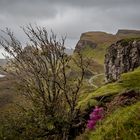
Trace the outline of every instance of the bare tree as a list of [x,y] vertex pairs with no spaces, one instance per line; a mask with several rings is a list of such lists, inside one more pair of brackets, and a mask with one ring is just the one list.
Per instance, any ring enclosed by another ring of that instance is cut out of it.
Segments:
[[[38,128],[36,132],[33,137],[49,139],[56,139],[65,140],[70,139],[70,132],[75,124],[75,120],[79,114],[79,108],[78,110],[77,105],[79,98],[80,88],[81,88],[84,76],[85,70],[86,65],[84,65],[82,56],[79,53],[77,60],[65,53],[65,38],[62,38],[61,41],[57,41],[56,35],[52,32],[50,36],[48,34],[46,28],[37,27],[33,27],[30,25],[22,28],[24,32],[27,36],[29,40],[25,48],[22,45],[16,38],[12,32],[8,28],[4,33],[10,38],[1,37],[0,43],[8,54],[9,60],[11,64],[12,68],[11,70],[6,70],[8,73],[13,75],[17,80],[17,86],[18,84],[20,94],[24,96],[30,102],[30,107],[23,109],[27,112],[31,112],[35,125],[33,126]],[[75,64],[79,72],[81,73],[74,77],[69,75],[70,71],[74,71],[73,70]]]

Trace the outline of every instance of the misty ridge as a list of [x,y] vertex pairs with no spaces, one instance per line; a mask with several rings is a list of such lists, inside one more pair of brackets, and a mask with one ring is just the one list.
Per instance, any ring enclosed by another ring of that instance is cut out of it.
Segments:
[[139,11],[140,7],[140,0],[104,0],[99,1],[93,0],[89,0],[85,1],[81,0],[52,0],[41,1],[33,0],[28,1],[14,0],[1,0],[0,3],[0,140],[114,140],[139,140],[140,138],[140,61],[140,15]]

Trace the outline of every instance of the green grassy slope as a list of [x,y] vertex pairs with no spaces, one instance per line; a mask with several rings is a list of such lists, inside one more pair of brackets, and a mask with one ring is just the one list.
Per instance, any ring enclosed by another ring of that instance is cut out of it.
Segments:
[[101,122],[96,126],[96,130],[89,131],[81,138],[84,140],[139,140],[140,138],[140,115],[139,117],[140,109],[140,102],[138,102],[130,106],[126,107],[120,107],[104,120]]
[[93,49],[88,46],[86,46],[84,50],[82,52],[84,55],[85,56],[92,58],[94,58],[98,63],[103,65],[104,61],[104,57],[106,50],[107,47],[113,43],[120,39],[121,38],[119,38],[114,35],[105,33],[106,32],[86,32],[88,33],[83,33],[80,39],[81,40],[88,40],[93,42],[97,44],[97,47],[94,49]]
[[[97,105],[102,105],[107,107],[107,111],[106,114],[103,120],[97,123],[96,128],[97,129],[90,130],[86,129],[84,133],[75,140],[129,140],[139,140],[140,138],[140,99],[140,93],[139,95],[140,87],[140,67],[134,70],[134,71],[122,74],[120,80],[116,81],[117,82],[107,84],[99,88],[93,92],[85,94],[85,96],[79,101],[79,105],[77,106],[81,106],[81,111],[84,111],[89,109]],[[138,98],[136,98],[134,93],[138,93]],[[129,94],[126,96],[127,91]],[[131,96],[134,96],[132,100]]]
[[119,34],[119,33],[115,35],[106,33],[104,32],[86,32],[81,35],[80,40],[86,40],[91,41],[97,44],[97,47],[94,49],[90,48],[89,46],[85,46],[85,49],[81,52],[85,55],[84,56],[88,57],[87,56],[91,58],[94,58],[98,63],[103,65],[104,63],[104,56],[106,52],[107,47],[108,47],[112,44],[118,41],[119,40],[126,38],[135,38],[140,37],[140,34],[128,33],[130,34],[121,34],[123,33]]
[[119,93],[123,93],[124,91],[131,90],[139,91],[140,89],[140,68],[137,68],[137,69],[131,72],[126,73],[122,74],[120,80],[116,82],[112,83],[111,83],[104,85],[93,92],[89,93],[85,93],[87,96],[80,100],[82,101],[79,101],[79,106],[81,106],[81,108],[86,108],[90,106],[91,106],[95,105],[91,103],[98,103],[95,100],[96,98],[101,97],[109,96],[114,95]]
[[[97,44],[97,47],[93,49],[92,47],[88,46],[88,45],[84,47],[85,48],[81,50],[81,52],[85,58],[91,59],[89,60],[93,62],[89,63],[91,64],[89,70],[93,72],[98,74],[100,73],[104,73],[104,62],[106,51],[107,48],[112,44],[120,40],[125,39],[121,42],[125,44],[132,40],[140,38],[140,34],[136,34],[132,33],[126,34],[118,33],[115,35],[110,34],[103,32],[86,32],[81,35],[80,40],[84,40],[91,41]],[[94,85],[97,85],[99,87],[103,85],[104,81],[103,82],[104,77],[102,75],[102,80],[101,77],[97,77],[93,82],[95,83],[95,82],[99,83]],[[111,90],[117,91],[118,89],[118,84],[117,86],[112,86],[115,88]],[[107,86],[106,88],[108,88]]]

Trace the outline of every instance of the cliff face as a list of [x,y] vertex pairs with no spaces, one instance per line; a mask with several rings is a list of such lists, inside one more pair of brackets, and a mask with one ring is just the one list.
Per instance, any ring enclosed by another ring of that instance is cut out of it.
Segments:
[[75,48],[75,52],[78,52],[85,48],[87,46],[88,46],[94,49],[96,48],[97,44],[91,41],[87,40],[79,40]]
[[110,34],[103,32],[86,32],[81,35],[80,39],[77,44],[75,48],[74,52],[80,52],[84,55],[83,56],[96,60],[95,61],[103,66],[104,64],[104,56],[106,51],[106,47],[110,46],[110,45],[118,40],[115,35]]
[[107,43],[107,44],[111,44],[115,41],[117,41],[116,36],[114,35],[103,32],[85,32],[87,33],[82,33],[80,39],[76,45],[75,50],[75,52],[83,50],[86,46],[90,46],[88,47],[93,48],[93,50],[97,49],[97,45],[99,49],[100,47],[100,46]]
[[120,78],[120,74],[130,71],[134,70],[136,67],[140,66],[140,39],[133,39],[129,40],[121,40],[119,41],[115,44],[113,44],[109,47],[105,56],[105,70],[106,82],[110,82],[115,81]]
[[94,31],[82,33],[80,39],[77,44],[75,48],[75,52],[79,51],[86,47],[87,46],[91,46],[91,48],[96,49],[96,48],[100,48],[105,45],[108,46],[109,46],[113,43],[119,40],[126,38],[136,37],[140,37],[140,30],[133,30],[123,29],[119,29],[115,35],[104,32]]

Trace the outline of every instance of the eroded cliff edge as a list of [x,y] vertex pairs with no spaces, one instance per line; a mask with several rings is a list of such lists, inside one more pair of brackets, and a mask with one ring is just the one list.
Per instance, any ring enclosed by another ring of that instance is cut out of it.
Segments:
[[140,38],[133,38],[129,39],[125,39],[118,41],[114,44],[111,45],[107,50],[107,52],[105,56],[105,72],[106,82],[110,82],[118,80],[121,74],[124,73],[129,72],[127,71],[132,71],[139,66],[140,66]]

